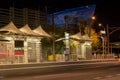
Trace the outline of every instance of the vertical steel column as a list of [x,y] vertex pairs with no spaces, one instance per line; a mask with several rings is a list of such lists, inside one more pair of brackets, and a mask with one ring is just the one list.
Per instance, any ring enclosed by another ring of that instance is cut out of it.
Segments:
[[23,10],[23,21],[24,25],[27,24],[28,24],[28,10],[29,9],[25,8]]
[[54,17],[54,13],[52,16],[52,20],[53,32],[53,61],[56,61],[56,56],[55,51],[56,53],[55,48],[55,30]]
[[10,21],[13,21],[14,23],[14,7],[10,7]]
[[69,17],[67,16],[64,17],[65,21],[66,30],[65,34],[66,46],[65,57],[65,61],[69,61],[70,59],[70,47],[69,38],[68,27],[68,23]]

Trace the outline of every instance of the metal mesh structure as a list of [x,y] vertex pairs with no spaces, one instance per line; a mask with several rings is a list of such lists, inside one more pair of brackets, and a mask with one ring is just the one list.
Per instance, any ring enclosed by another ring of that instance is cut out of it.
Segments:
[[11,21],[13,21],[18,28],[21,27],[26,24],[29,24],[31,28],[34,28],[40,25],[43,25],[44,26],[46,22],[46,15],[44,11],[36,10],[34,10],[26,8],[20,9],[12,7],[8,8],[10,9],[4,9],[0,8],[0,27],[2,27],[7,24]]

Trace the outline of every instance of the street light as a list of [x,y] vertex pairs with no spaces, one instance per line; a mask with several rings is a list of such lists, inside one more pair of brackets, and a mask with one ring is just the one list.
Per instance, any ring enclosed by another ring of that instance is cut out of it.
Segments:
[[[102,42],[102,46],[103,54],[103,58],[105,55],[105,41],[104,36],[106,33],[105,29],[101,29],[103,30],[100,30]],[[100,23],[99,22],[98,26],[102,27],[102,24]]]
[[94,20],[95,22],[96,17],[94,16],[93,16],[89,19],[88,20],[88,27],[89,25],[88,34],[90,38],[91,36],[91,28],[93,24]]
[[92,16],[91,19],[94,20],[97,18],[94,16]]
[[99,22],[98,26],[102,26],[101,22],[100,24]]

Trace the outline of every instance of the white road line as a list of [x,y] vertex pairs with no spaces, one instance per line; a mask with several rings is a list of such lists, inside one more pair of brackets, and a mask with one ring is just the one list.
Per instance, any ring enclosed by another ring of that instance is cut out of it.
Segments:
[[92,79],[98,80],[102,79],[102,77],[96,77]]
[[112,75],[108,75],[104,77],[109,78],[114,77]]
[[0,76],[0,79],[5,78],[4,76]]
[[120,76],[120,74],[115,74],[118,76]]

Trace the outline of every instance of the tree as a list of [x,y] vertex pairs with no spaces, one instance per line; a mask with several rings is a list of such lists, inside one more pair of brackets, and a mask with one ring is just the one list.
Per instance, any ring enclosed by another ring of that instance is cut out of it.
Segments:
[[[96,32],[95,29],[91,28],[90,32],[91,30],[90,36],[91,34],[92,44],[92,53],[101,53],[101,47],[102,45],[101,40],[99,36]],[[85,27],[85,28],[84,32],[87,33],[88,29],[88,27]]]
[[[66,30],[60,27],[55,27],[55,32],[53,32],[53,26],[47,26],[49,27],[44,27],[44,30],[49,34],[52,36],[54,36],[55,33],[55,39],[57,39],[63,37],[64,37],[64,31]],[[52,42],[52,38],[43,38],[42,41],[42,45],[43,53],[46,53],[47,55],[52,54],[52,46],[53,46]],[[56,45],[56,53],[62,53],[65,47],[63,42],[61,41],[57,42],[56,41],[55,47]]]

